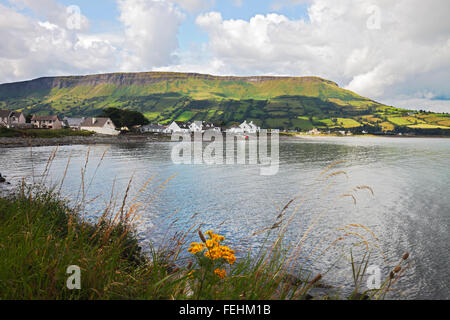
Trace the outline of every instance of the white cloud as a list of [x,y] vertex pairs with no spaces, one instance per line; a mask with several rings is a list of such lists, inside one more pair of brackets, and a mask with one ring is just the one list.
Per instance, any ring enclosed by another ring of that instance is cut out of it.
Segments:
[[164,1],[130,0],[118,0],[118,5],[120,13],[120,20],[123,24],[125,28],[125,39],[121,61],[121,67],[122,71],[140,71],[151,68],[165,66],[174,62],[176,58],[174,53],[178,47],[178,41],[177,36],[179,27],[185,16],[171,3]]
[[[26,8],[30,9],[37,15],[41,17],[45,18],[45,20],[60,27],[65,28],[67,27],[67,22],[73,13],[66,7],[58,3],[53,0],[8,0],[11,4],[20,9]],[[86,30],[89,26],[89,21],[85,16],[81,14],[79,22],[78,30]]]
[[[75,29],[71,24],[72,12],[54,0],[9,0],[9,6],[0,3],[0,70],[0,82],[19,81],[44,76],[123,71],[146,71],[176,63],[178,44],[177,34],[184,15],[179,7],[171,0],[117,0],[123,30],[112,33],[90,33],[89,28],[90,23],[84,15],[80,15],[79,24]],[[195,2],[188,2],[184,5],[195,7]]]
[[445,0],[437,0],[426,2],[418,0],[312,0],[308,8],[308,20],[291,20],[282,15],[276,14],[258,15],[248,20],[224,20],[219,12],[211,12],[200,15],[197,19],[197,24],[205,30],[209,36],[209,49],[214,59],[221,61],[228,67],[227,73],[246,74],[314,75],[337,81],[341,85],[364,95],[381,100],[404,94],[415,95],[413,89],[420,91],[424,83],[436,95],[450,95],[449,81],[450,77],[450,19],[446,18],[450,8],[450,3]]
[[388,99],[390,98],[385,99],[384,103],[401,108],[413,110],[424,110],[429,111],[446,113],[450,113],[450,100],[445,100],[422,98],[407,97],[403,96],[404,97],[400,96],[393,99]]
[[[109,34],[91,33],[89,20],[81,14],[80,29],[69,29],[67,22],[71,16],[66,7],[53,0],[9,0],[9,5],[0,5],[0,82],[23,80],[40,76],[122,71],[174,70],[236,75],[309,75],[320,76],[337,82],[342,86],[379,101],[412,102],[414,106],[430,100],[430,105],[447,108],[450,95],[450,20],[447,16],[450,8],[448,0],[421,1],[415,0],[277,0],[282,5],[308,4],[308,16],[304,19],[294,20],[280,14],[256,15],[248,20],[226,19],[218,12],[207,12],[197,16],[196,23],[208,34],[209,42],[193,46],[190,50],[180,51],[178,33],[186,19],[184,14],[204,11],[214,4],[214,0],[116,0],[123,29]],[[242,1],[228,0],[240,6]]]
[[[95,41],[82,42],[82,34],[78,34],[78,31],[70,30],[65,27],[64,19],[57,17],[56,11],[49,20],[41,21],[18,12],[16,8],[0,5],[0,50],[0,78],[2,82],[9,81],[23,80],[44,75],[57,75],[87,73],[93,70],[111,70],[111,60],[114,60],[115,48],[107,41],[99,39]],[[62,17],[65,17],[65,7],[61,7]],[[26,5],[28,1],[20,1],[20,5]],[[45,1],[42,3],[48,5],[51,1]],[[19,0],[14,2],[19,5]]]

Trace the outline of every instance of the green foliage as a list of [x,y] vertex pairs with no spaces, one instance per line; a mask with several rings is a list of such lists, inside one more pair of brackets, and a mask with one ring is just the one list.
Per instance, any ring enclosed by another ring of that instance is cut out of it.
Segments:
[[[12,199],[0,199],[0,299],[96,299],[133,297],[126,284],[130,281],[133,288],[133,275],[140,276],[139,269],[145,262],[136,241],[128,227],[122,224],[113,225],[105,221],[94,224],[90,224],[80,219],[76,212],[67,207],[54,193],[41,190],[27,191],[23,190]],[[68,290],[66,286],[66,268],[71,265],[79,265],[82,271],[82,290]]]
[[141,113],[136,111],[127,110],[123,110],[116,108],[111,107],[103,110],[99,116],[99,117],[103,117],[110,118],[117,127],[130,127],[137,125],[144,125],[149,124],[149,120]]

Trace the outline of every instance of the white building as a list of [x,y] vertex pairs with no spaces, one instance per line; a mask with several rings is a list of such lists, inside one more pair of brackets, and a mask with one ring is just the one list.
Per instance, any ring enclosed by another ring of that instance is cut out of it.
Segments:
[[121,132],[117,131],[115,126],[111,119],[107,118],[98,118],[92,117],[94,118],[86,118],[82,123],[80,127],[81,130],[89,131],[105,135],[119,135],[120,133]]
[[251,121],[250,123],[247,123],[247,121],[244,121],[241,125],[237,126],[233,126],[228,129],[227,131],[228,133],[239,134],[254,134],[260,132],[261,129]]
[[261,129],[259,128],[261,127],[259,127],[252,122],[254,121],[251,121],[248,125],[250,128],[248,133],[259,133]]
[[194,121],[189,127],[190,132],[193,133],[201,132],[202,134],[205,130],[203,128],[203,122],[199,121]]
[[244,121],[239,127],[243,130],[243,133],[251,133],[252,128],[249,123],[246,122],[248,121]]
[[236,134],[243,134],[244,132],[244,131],[240,126],[234,125],[232,126],[231,127],[227,129],[227,133]]
[[179,125],[178,123],[174,121],[174,122],[167,127],[166,132],[167,133],[185,133],[189,132],[189,128],[187,128],[185,124],[183,124]]

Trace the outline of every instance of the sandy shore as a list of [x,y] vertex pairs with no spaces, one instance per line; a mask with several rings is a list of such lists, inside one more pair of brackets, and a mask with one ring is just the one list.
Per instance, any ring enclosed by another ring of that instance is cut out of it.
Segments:
[[170,141],[170,136],[146,135],[122,135],[118,136],[91,136],[87,137],[79,136],[70,136],[58,138],[22,138],[16,137],[10,138],[0,137],[0,148],[28,147],[53,146],[69,145],[92,144],[113,144],[136,143],[154,142],[165,141]]

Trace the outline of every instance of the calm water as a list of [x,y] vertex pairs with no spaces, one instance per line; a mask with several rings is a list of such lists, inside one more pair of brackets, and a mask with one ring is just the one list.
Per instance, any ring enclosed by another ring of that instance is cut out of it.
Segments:
[[[158,243],[166,235],[178,230],[185,230],[195,223],[203,223],[202,230],[211,229],[226,235],[241,254],[260,247],[263,236],[247,237],[254,232],[272,225],[280,211],[290,199],[302,196],[289,207],[286,215],[290,217],[297,204],[301,204],[288,230],[288,240],[294,243],[302,236],[313,219],[324,213],[304,242],[302,257],[311,255],[312,259],[305,261],[305,268],[314,272],[330,270],[325,276],[325,282],[345,287],[351,284],[351,267],[348,260],[350,244],[362,239],[350,236],[324,252],[335,239],[346,232],[358,232],[373,245],[371,264],[380,265],[385,276],[405,252],[410,252],[413,263],[397,285],[396,298],[450,299],[450,167],[450,139],[344,138],[322,138],[311,140],[284,140],[280,146],[280,170],[276,176],[260,176],[258,167],[248,165],[218,166],[196,165],[174,165],[170,158],[172,143],[153,143],[137,145],[120,145],[70,146],[60,147],[49,170],[47,185],[55,184],[62,178],[69,156],[71,161],[63,187],[63,193],[73,204],[79,196],[81,173],[89,148],[90,153],[86,177],[89,201],[86,210],[94,218],[110,199],[112,190],[120,200],[132,175],[133,179],[131,194],[135,195],[150,177],[155,177],[146,189],[136,197],[144,206],[138,234],[145,247],[150,241]],[[23,177],[40,182],[39,174],[44,171],[53,147],[42,147],[31,150],[23,148],[0,149],[0,172],[15,184]],[[322,171],[335,161],[346,160],[335,168],[348,173],[348,180],[344,174],[317,181]],[[371,186],[375,195],[364,189],[355,193],[356,203],[349,197],[341,197],[361,185]],[[339,230],[349,224],[361,224],[373,231],[376,237],[361,228],[349,227],[345,231]],[[163,182],[176,174],[164,189],[160,187]],[[108,150],[100,166],[99,162],[104,150]],[[329,182],[335,183],[327,188]]]

